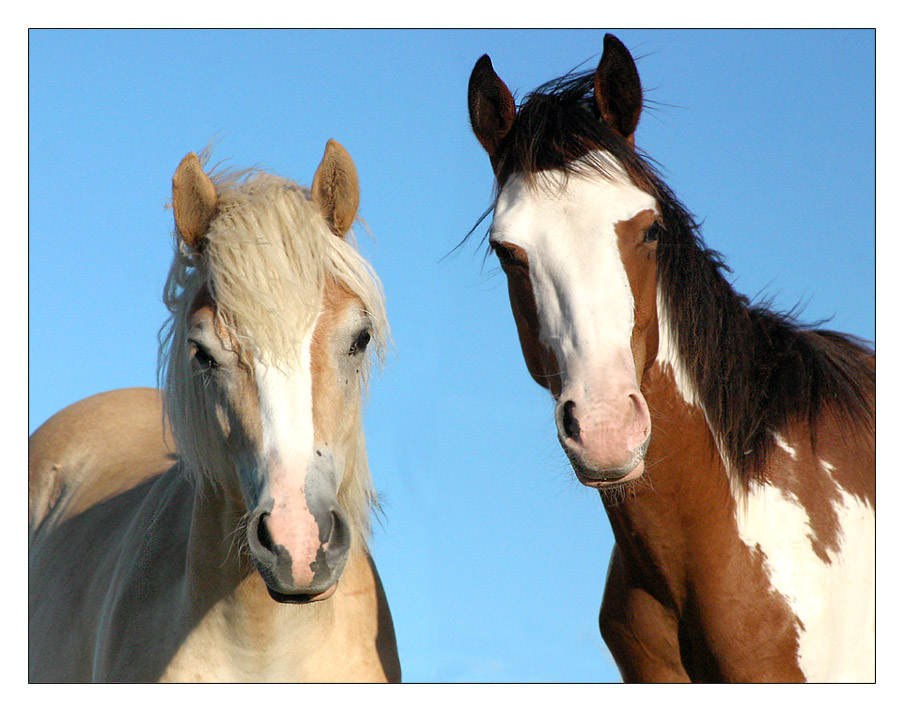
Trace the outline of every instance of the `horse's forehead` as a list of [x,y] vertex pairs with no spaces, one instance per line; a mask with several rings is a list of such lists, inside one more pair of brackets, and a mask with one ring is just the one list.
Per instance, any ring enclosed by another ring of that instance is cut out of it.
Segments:
[[550,173],[540,175],[530,182],[522,175],[516,174],[506,183],[497,200],[492,230],[496,238],[523,245],[530,244],[537,246],[549,240],[585,241],[607,235],[615,237],[615,225],[632,219],[644,211],[658,211],[655,199],[635,186],[625,177],[617,173],[610,178],[597,175],[572,174],[567,177]]
[[321,315],[317,328],[328,328],[334,324],[339,315],[350,309],[364,309],[363,299],[355,293],[343,282],[334,278],[327,278],[325,285],[321,310]]
[[[358,312],[364,314],[366,310],[362,298],[341,281],[329,277],[325,283],[316,317],[306,333],[300,335],[300,341],[314,340],[315,344],[325,342],[350,313]],[[223,342],[238,350],[240,346],[240,340],[235,339],[226,327],[224,320],[218,318],[219,307],[216,300],[206,288],[202,288],[193,301],[187,315],[189,324],[200,319],[211,320],[214,324],[217,334]],[[315,349],[312,358],[316,367],[317,361],[324,358],[322,349]],[[258,361],[269,364],[272,359],[272,354],[259,356]],[[243,356],[251,363],[251,351],[246,348],[241,351]]]

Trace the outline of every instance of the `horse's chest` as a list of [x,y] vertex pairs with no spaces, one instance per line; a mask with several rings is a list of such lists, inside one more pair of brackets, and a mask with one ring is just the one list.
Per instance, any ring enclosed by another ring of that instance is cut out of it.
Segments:
[[[342,596],[335,595],[329,601],[304,606],[271,603],[268,598],[249,608],[224,599],[214,605],[189,634],[165,671],[161,681],[271,682],[382,682],[386,679],[374,642],[375,635],[366,635],[371,626],[368,622],[352,618],[343,606]],[[259,577],[251,576],[242,585],[262,590],[263,584]]]
[[235,625],[235,621],[215,607],[190,633],[166,668],[160,681],[257,682],[304,682],[316,679],[308,668],[316,656],[316,650],[309,650],[309,636],[300,635],[272,636],[264,643],[256,633]]

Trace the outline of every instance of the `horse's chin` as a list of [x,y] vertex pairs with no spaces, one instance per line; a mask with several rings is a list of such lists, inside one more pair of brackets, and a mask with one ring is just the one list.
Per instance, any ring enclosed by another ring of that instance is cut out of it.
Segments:
[[275,590],[268,585],[266,587],[267,591],[273,600],[279,603],[304,604],[322,601],[330,598],[336,591],[338,584],[334,584],[322,592],[310,593],[284,593]]

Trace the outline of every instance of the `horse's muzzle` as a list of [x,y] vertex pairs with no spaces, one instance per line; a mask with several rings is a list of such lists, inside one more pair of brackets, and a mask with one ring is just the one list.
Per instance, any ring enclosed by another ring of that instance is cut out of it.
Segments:
[[[651,435],[650,415],[645,400],[636,387],[623,390],[620,397],[610,396],[593,400],[585,396],[581,402],[567,396],[560,397],[556,407],[555,416],[559,440],[573,466],[579,481],[587,486],[601,488],[634,480],[641,476],[644,470],[644,459]],[[581,389],[572,388],[572,392],[581,393]]]
[[268,523],[270,511],[260,508],[251,516],[247,526],[247,538],[252,558],[272,597],[279,602],[304,603],[328,598],[334,591],[345,566],[351,541],[350,529],[345,515],[336,503],[325,511],[315,515],[319,532],[319,544],[313,557],[307,556],[310,561],[293,561],[292,553],[283,545],[273,539]]

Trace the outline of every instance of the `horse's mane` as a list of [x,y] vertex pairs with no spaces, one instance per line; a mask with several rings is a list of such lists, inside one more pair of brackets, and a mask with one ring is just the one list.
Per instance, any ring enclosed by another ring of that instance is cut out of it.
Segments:
[[567,175],[595,173],[610,176],[612,163],[599,151],[605,151],[622,165],[637,186],[657,197],[666,229],[659,241],[657,262],[660,320],[664,318],[680,363],[703,410],[725,463],[743,489],[763,476],[764,466],[775,445],[775,435],[794,422],[808,423],[815,443],[820,419],[827,409],[856,437],[875,433],[875,372],[873,351],[858,338],[801,324],[792,313],[778,313],[766,303],[753,304],[734,290],[724,275],[729,271],[718,253],[705,247],[696,221],[668,187],[651,161],[603,122],[593,97],[593,71],[553,79],[528,95],[520,105],[513,125],[493,157],[498,191],[514,172],[534,181],[540,172],[558,169],[567,181]]
[[[164,290],[164,301],[171,315],[160,331],[158,380],[165,393],[165,416],[172,429],[182,463],[189,476],[217,482],[218,474],[230,468],[219,428],[204,404],[201,389],[192,374],[185,350],[188,315],[197,296],[205,288],[216,300],[218,322],[239,346],[239,355],[247,367],[252,356],[264,356],[278,367],[291,365],[303,336],[311,330],[319,312],[324,285],[330,277],[342,283],[360,298],[373,323],[373,359],[381,362],[388,332],[382,289],[378,278],[352,243],[334,236],[310,198],[310,191],[289,180],[255,170],[213,172],[209,176],[217,192],[217,212],[209,228],[201,254],[188,251],[174,230],[175,256]],[[346,458],[350,468],[343,480],[338,498],[357,534],[365,540],[369,532],[369,509],[376,501],[368,467],[359,407],[356,443],[350,443]],[[365,388],[368,373],[361,373]],[[206,150],[200,158],[206,162]]]

